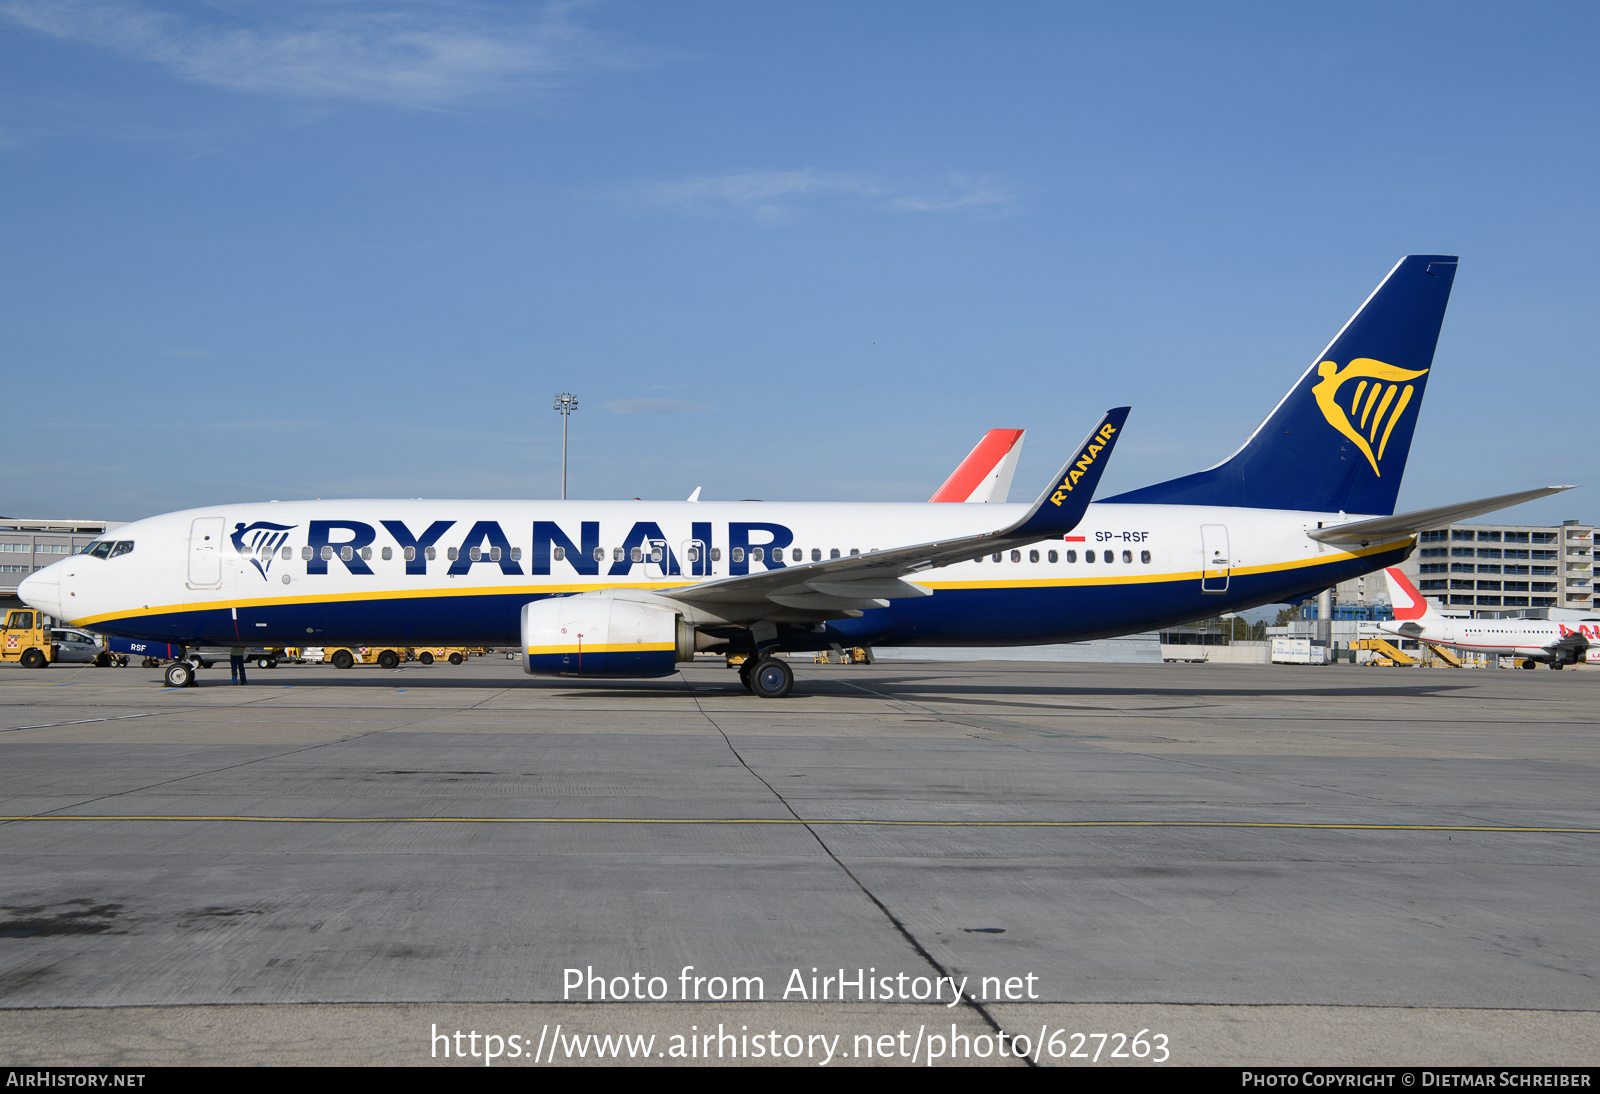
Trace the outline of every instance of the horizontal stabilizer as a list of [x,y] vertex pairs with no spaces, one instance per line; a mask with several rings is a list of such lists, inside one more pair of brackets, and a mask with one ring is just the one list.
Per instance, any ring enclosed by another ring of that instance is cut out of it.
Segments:
[[1345,544],[1406,535],[1442,526],[1572,489],[1575,486],[1553,486],[1418,511],[1312,530],[1307,534],[1313,539],[1326,543]]

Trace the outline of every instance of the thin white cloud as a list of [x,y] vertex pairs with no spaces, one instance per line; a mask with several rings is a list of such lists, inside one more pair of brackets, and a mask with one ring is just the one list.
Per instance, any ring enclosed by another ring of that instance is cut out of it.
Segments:
[[608,400],[602,403],[603,408],[622,414],[670,414],[693,413],[711,410],[709,406],[684,400],[657,398],[629,398],[625,399]]
[[831,202],[890,212],[958,212],[999,214],[1011,211],[1016,197],[994,177],[953,174],[933,183],[897,183],[855,173],[806,169],[783,171],[746,171],[643,183],[613,189],[612,199],[639,208],[662,210],[685,216],[741,216],[769,222],[786,222],[795,219],[804,208]]
[[588,70],[633,66],[636,60],[567,18],[565,5],[512,7],[510,15],[463,3],[310,4],[288,2],[191,9],[182,16],[131,0],[0,0],[0,13],[36,32],[83,43],[166,68],[183,79],[237,90],[321,100],[349,100],[428,108],[443,107],[501,92],[551,89]]

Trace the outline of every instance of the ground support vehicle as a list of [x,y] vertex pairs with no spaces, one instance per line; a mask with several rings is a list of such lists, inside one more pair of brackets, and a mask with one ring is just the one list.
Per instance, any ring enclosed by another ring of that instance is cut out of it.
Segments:
[[330,664],[339,669],[349,669],[358,664],[375,664],[386,669],[396,668],[399,664],[410,659],[410,651],[405,647],[364,646],[360,647],[336,647],[308,648],[303,651],[306,661]]
[[[188,651],[187,658],[192,661],[197,661],[201,668],[209,668],[216,664],[226,663],[230,660],[232,647],[218,647],[208,646]],[[247,663],[252,662],[259,668],[265,669],[276,668],[279,661],[283,659],[284,652],[283,648],[251,647],[244,647],[244,658]]]
[[[111,651],[107,640],[102,636],[78,629],[56,629],[52,633],[59,649],[58,660],[69,663],[91,664],[97,667],[106,667],[119,663],[118,656]],[[127,659],[123,656],[119,662],[124,665]]]
[[446,660],[453,665],[460,665],[470,653],[469,649],[454,647],[413,647],[412,652],[415,660],[425,665],[431,665],[437,660]]
[[59,659],[59,646],[48,623],[48,618],[36,609],[9,610],[3,626],[0,626],[0,662],[15,661],[25,668],[40,668]]

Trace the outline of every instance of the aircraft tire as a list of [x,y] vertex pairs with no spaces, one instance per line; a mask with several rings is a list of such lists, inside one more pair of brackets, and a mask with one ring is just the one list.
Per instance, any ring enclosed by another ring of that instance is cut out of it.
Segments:
[[175,688],[194,686],[196,674],[193,666],[186,661],[178,661],[168,665],[163,674],[163,681],[165,686]]
[[398,655],[394,651],[386,650],[379,654],[377,663],[382,668],[391,670],[397,668],[399,661]]
[[448,658],[450,665],[460,665],[463,661],[463,657],[458,653],[451,653]]
[[1521,666],[1524,669],[1529,670],[1536,669],[1537,663],[1529,658],[1528,660],[1524,660]]
[[754,669],[756,662],[753,658],[747,657],[745,661],[741,663],[738,670],[740,682],[745,689],[753,693],[754,689],[751,679],[751,675]]
[[1550,662],[1550,669],[1558,671],[1564,669],[1564,664],[1558,661]]
[[792,689],[794,681],[793,672],[787,662],[779,658],[765,658],[757,664],[750,676],[751,690],[758,698],[775,699],[786,697]]
[[45,667],[47,661],[43,652],[37,649],[28,649],[20,656],[20,663],[23,668],[37,669]]
[[433,664],[434,660],[434,656],[429,652],[423,652],[418,657],[418,661],[425,666],[429,666]]

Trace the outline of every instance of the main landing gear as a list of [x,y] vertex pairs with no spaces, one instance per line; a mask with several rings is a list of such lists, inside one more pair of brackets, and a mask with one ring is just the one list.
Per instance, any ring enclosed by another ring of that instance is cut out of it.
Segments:
[[757,697],[774,699],[786,697],[792,689],[794,682],[793,672],[787,661],[774,657],[766,657],[756,661],[748,660],[739,667],[740,682]]

